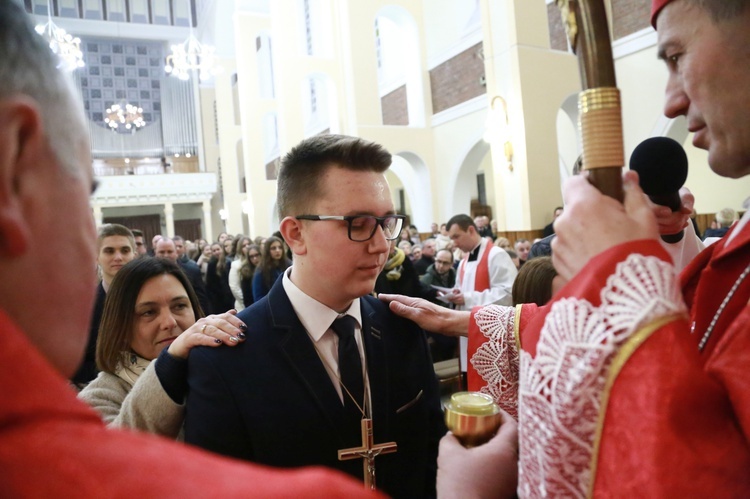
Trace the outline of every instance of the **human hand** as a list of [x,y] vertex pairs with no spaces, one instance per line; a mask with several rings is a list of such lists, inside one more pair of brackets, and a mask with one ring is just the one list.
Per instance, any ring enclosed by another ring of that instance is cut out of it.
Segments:
[[657,239],[659,235],[658,227],[649,200],[638,185],[638,174],[633,171],[627,171],[623,177],[623,187],[625,195],[623,204],[610,197],[603,194],[590,184],[584,175],[572,177],[566,181],[564,189],[565,211],[555,222],[556,236],[552,242],[553,262],[558,273],[566,280],[570,280],[593,258],[604,251],[625,242],[642,239]]
[[447,300],[456,305],[463,306],[465,303],[465,299],[463,294],[458,288],[454,288],[450,294],[446,294],[445,297]]
[[517,424],[513,418],[503,411],[503,421],[497,433],[489,442],[474,448],[464,448],[452,433],[445,435],[440,442],[438,459],[437,488],[438,497],[448,499],[469,497],[477,499],[515,497],[518,477],[518,441]]
[[416,323],[424,330],[449,336],[468,335],[469,320],[470,312],[452,310],[432,303],[424,299],[392,294],[379,294],[378,298],[389,304],[389,308],[396,314]]
[[658,225],[658,230],[661,235],[667,235],[676,234],[682,231],[687,225],[694,206],[695,198],[688,188],[682,187],[679,192],[681,202],[681,206],[680,210],[674,212],[668,207],[651,203],[652,209]]
[[200,319],[194,324],[179,335],[168,348],[168,353],[172,356],[185,359],[193,347],[201,345],[214,347],[223,344],[230,346],[234,346],[245,339],[245,332],[248,328],[241,320],[236,317],[237,311],[233,309],[225,313],[208,316]]

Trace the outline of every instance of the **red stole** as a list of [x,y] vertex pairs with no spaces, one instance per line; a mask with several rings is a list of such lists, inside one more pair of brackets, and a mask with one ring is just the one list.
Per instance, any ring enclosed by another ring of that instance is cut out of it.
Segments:
[[[479,259],[475,273],[474,291],[483,291],[490,288],[489,265],[489,257],[491,246],[487,246],[491,244],[491,239],[486,238],[487,245],[485,247],[480,260]],[[460,281],[463,284],[465,269],[470,253],[468,253],[463,259],[461,266]]]

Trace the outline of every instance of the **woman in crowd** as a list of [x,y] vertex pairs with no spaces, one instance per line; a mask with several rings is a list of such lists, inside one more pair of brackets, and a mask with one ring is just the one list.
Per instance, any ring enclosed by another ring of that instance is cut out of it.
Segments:
[[[242,244],[240,252],[240,256],[232,262],[229,274],[229,286],[235,299],[234,309],[241,310],[250,305],[254,302],[252,291],[252,282],[254,274],[260,262],[261,253],[259,247],[254,244]],[[247,238],[242,238],[248,241],[251,241]]]
[[233,261],[235,257],[235,240],[230,234],[225,240],[223,244],[224,254],[225,252],[225,257],[227,265]]
[[234,303],[234,299],[228,281],[229,266],[230,264],[227,260],[223,245],[219,243],[215,243],[211,245],[212,257],[207,266],[206,283],[206,287],[212,310],[208,312],[216,313],[227,310],[233,307]]
[[200,345],[217,347],[222,344],[233,346],[244,340],[246,327],[235,315],[236,311],[204,317],[193,288],[178,265],[170,260],[147,257],[135,260],[121,268],[112,283],[105,304],[96,351],[97,366],[101,372],[78,396],[99,412],[103,420],[111,426],[132,428],[174,438],[180,433],[184,417],[184,402],[187,386],[186,381],[187,357],[192,347]]
[[254,301],[257,301],[268,293],[275,282],[292,263],[285,255],[283,242],[278,238],[274,236],[270,236],[265,242],[261,259],[260,264],[255,272],[252,283],[252,292]]
[[198,258],[196,263],[200,268],[203,281],[206,282],[206,278],[208,265],[211,259],[212,255],[211,245],[207,244],[203,246],[201,255]]
[[563,280],[557,273],[552,263],[551,257],[537,257],[527,261],[520,269],[512,287],[512,295],[513,305],[528,303],[534,303],[540,306],[544,305],[551,299],[555,292],[561,288],[564,284]]

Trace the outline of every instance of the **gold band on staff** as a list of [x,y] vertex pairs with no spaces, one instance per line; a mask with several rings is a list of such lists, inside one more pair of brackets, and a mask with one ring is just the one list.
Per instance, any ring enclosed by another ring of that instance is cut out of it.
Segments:
[[579,129],[581,133],[583,156],[583,165],[585,169],[613,167],[611,168],[621,168],[624,164],[624,151],[622,139],[622,126],[620,92],[616,87],[600,87],[583,91],[579,95]]

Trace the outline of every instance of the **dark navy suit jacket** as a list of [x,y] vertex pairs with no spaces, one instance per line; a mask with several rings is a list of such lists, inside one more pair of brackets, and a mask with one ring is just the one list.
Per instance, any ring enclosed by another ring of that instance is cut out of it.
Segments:
[[[268,295],[237,315],[248,325],[247,341],[233,348],[195,347],[189,356],[188,393],[185,426],[185,441],[225,455],[274,466],[285,467],[320,465],[341,470],[362,479],[362,460],[338,461],[337,450],[361,445],[360,435],[345,435],[343,405],[306,331],[296,315],[279,278]],[[435,494],[436,463],[438,440],[446,432],[440,407],[437,384],[424,334],[415,324],[393,315],[384,303],[368,295],[360,300],[363,325],[362,329],[372,396],[374,443],[396,441],[398,452],[376,458],[377,488],[395,497],[429,497]]]

